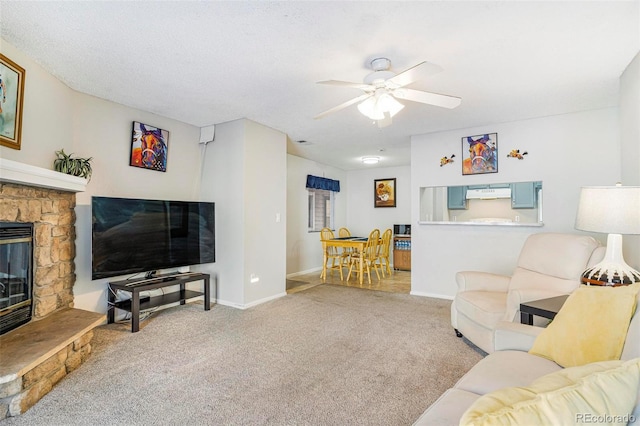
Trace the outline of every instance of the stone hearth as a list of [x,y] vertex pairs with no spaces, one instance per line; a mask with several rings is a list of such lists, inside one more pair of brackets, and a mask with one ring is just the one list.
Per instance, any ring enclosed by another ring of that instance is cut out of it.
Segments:
[[30,322],[5,334],[0,337],[0,419],[21,414],[43,397],[60,379],[83,363],[91,352],[92,329],[106,321],[104,315],[73,308],[73,286],[75,282],[75,192],[84,191],[86,180],[52,171],[11,161],[0,159],[0,222],[34,223],[33,304],[33,316]]

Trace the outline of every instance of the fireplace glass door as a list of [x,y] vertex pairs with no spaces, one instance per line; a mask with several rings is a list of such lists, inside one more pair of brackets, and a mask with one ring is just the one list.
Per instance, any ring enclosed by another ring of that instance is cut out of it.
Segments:
[[0,335],[27,322],[31,319],[32,303],[32,266],[33,224],[7,223],[0,222]]

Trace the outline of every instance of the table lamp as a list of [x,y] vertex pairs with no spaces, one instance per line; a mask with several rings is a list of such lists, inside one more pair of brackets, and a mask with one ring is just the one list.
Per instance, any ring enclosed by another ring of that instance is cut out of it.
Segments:
[[604,259],[599,263],[583,272],[581,282],[588,285],[615,286],[628,285],[640,281],[640,272],[627,265],[623,258],[622,247],[622,234],[640,234],[640,187],[624,186],[618,184],[614,186],[590,187],[582,187],[581,192],[575,226],[576,229],[593,232],[608,233],[606,252]]

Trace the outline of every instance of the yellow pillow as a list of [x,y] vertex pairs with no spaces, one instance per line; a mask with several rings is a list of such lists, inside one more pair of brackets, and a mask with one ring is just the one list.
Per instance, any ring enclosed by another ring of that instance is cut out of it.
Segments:
[[632,285],[617,287],[582,286],[570,295],[552,322],[537,337],[529,353],[549,359],[564,367],[584,365],[592,362],[620,359],[631,318],[635,310],[637,293],[640,289],[640,282]]
[[564,369],[537,379],[528,387],[519,387],[505,388],[482,396],[475,401],[463,415],[460,421],[460,426],[527,425],[565,425],[594,423],[601,424],[625,425],[630,421],[640,383],[640,357],[629,361],[607,361]]

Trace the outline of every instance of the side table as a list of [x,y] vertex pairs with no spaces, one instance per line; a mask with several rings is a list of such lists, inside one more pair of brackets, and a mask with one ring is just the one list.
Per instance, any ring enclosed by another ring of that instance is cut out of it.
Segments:
[[533,317],[534,315],[550,319],[554,318],[567,299],[568,295],[563,295],[555,297],[531,301],[520,304],[521,322],[523,324],[533,325]]

